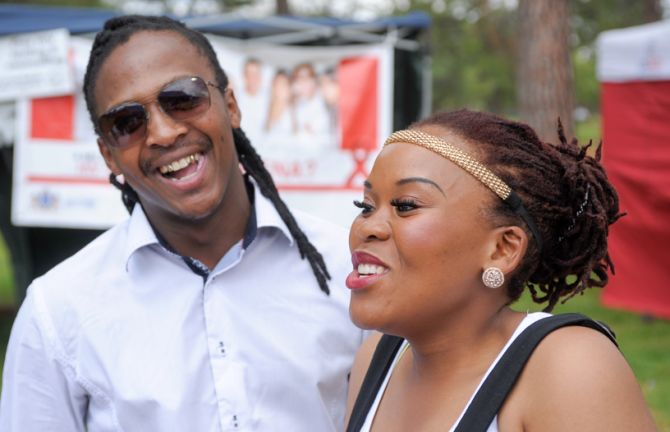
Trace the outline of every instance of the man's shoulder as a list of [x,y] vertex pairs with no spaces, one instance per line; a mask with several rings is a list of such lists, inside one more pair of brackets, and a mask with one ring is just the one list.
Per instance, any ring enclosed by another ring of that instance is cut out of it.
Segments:
[[109,286],[109,277],[110,273],[124,268],[122,246],[126,231],[126,224],[122,223],[106,231],[86,245],[76,253],[63,261],[41,276],[35,279],[28,289],[27,296],[22,309],[30,310],[31,320],[35,320],[39,327],[51,335],[51,343],[55,343],[51,332],[55,331],[65,346],[75,340],[82,329],[81,323],[110,305],[108,296],[103,295],[105,286]]
[[33,282],[54,290],[72,290],[82,286],[90,286],[89,281],[104,272],[117,267],[122,259],[122,247],[127,231],[127,223],[123,222],[106,231],[87,244],[74,254],[58,264]]

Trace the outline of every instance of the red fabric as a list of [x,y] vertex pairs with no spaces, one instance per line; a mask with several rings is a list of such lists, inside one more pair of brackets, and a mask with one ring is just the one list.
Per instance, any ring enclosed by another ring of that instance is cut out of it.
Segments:
[[51,139],[73,141],[74,129],[74,95],[34,99],[31,102],[31,128],[30,137],[37,139]]
[[602,300],[605,305],[653,315],[670,318],[670,81],[655,82],[604,83],[602,87],[603,147],[603,159],[609,177],[619,193],[621,210],[629,214],[612,225],[609,242],[609,250],[615,265],[616,275],[611,278],[603,293]]
[[349,150],[361,149],[370,151],[377,148],[378,120],[378,59],[370,57],[359,57],[344,59],[338,66],[338,82],[340,87],[339,112],[341,119],[341,127],[342,133],[341,148]]

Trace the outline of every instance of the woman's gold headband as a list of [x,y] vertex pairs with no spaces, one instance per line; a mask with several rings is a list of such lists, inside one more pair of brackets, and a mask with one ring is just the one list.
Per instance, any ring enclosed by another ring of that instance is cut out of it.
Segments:
[[469,173],[495,193],[517,214],[525,221],[537,243],[538,249],[542,250],[542,240],[538,230],[531,216],[526,210],[517,194],[500,178],[479,162],[461,150],[442,139],[418,130],[409,129],[397,131],[391,134],[384,143],[385,146],[394,143],[410,143],[426,148],[448,159]]

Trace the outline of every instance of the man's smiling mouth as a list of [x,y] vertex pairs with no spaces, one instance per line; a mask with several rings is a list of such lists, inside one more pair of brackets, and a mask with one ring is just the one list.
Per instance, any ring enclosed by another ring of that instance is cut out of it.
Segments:
[[178,179],[184,176],[189,174],[191,170],[187,168],[199,162],[203,156],[201,153],[195,153],[188,156],[184,157],[180,159],[159,167],[159,172],[165,177],[172,179]]

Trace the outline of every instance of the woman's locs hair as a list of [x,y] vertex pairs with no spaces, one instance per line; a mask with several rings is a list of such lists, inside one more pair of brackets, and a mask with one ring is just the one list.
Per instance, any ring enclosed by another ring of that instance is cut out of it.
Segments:
[[519,267],[509,277],[508,294],[511,302],[518,299],[527,285],[535,303],[548,303],[543,310],[550,311],[562,299],[567,300],[589,287],[603,287],[608,281],[608,271],[614,272],[614,266],[607,249],[609,226],[621,217],[618,197],[601,164],[601,146],[589,155],[590,144],[580,148],[576,139],[567,140],[559,120],[557,129],[558,144],[542,142],[532,128],[525,124],[505,119],[492,114],[467,110],[459,110],[436,114],[411,126],[411,128],[433,125],[452,132],[472,143],[480,162],[506,183],[519,197],[536,226],[543,246],[539,247],[523,219],[500,200],[496,200],[490,216],[500,224],[515,224],[525,229],[529,238],[529,246]]
[[[96,35],[84,79],[83,87],[88,110],[94,125],[98,116],[95,110],[94,90],[97,76],[103,63],[115,48],[129,40],[133,34],[144,31],[171,31],[179,34],[196,47],[208,62],[215,74],[215,81],[222,92],[228,87],[228,78],[218,62],[214,49],[204,35],[187,27],[181,23],[167,17],[143,16],[130,15],[110,19],[105,24],[102,30]],[[270,174],[265,167],[263,162],[241,129],[233,129],[234,142],[239,160],[245,170],[256,182],[262,194],[271,201],[296,242],[301,256],[308,261],[319,286],[324,293],[329,294],[328,282],[330,275],[322,256],[304,233],[280,196]],[[130,213],[136,204],[140,201],[136,191],[126,182],[120,183],[112,173],[109,181],[121,190],[123,203]]]

